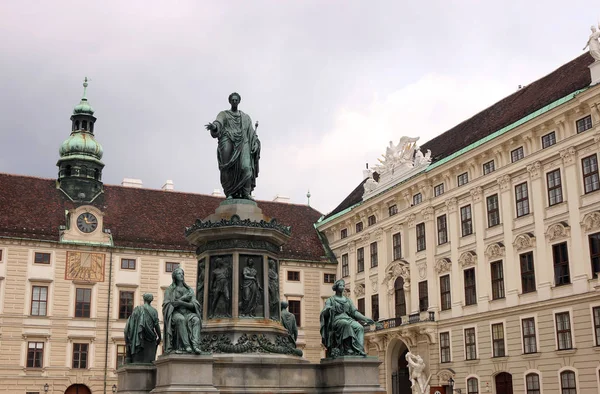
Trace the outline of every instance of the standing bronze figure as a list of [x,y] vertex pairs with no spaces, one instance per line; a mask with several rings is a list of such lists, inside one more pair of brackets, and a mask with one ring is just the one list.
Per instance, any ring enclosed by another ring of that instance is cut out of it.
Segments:
[[252,258],[248,258],[247,265],[243,270],[243,281],[241,287],[240,316],[254,317],[256,308],[260,305],[261,299],[262,286],[260,286],[257,276],[258,272],[254,266],[254,262]]
[[184,281],[184,271],[180,268],[176,268],[172,274],[172,283],[165,291],[165,298],[163,304],[164,332],[164,352],[167,354],[172,352],[179,353],[201,353],[200,347],[201,315],[201,307],[194,295],[193,289]]
[[269,306],[270,318],[274,320],[279,320],[280,316],[279,293],[279,279],[277,266],[277,262],[272,259],[268,259],[269,270],[268,271],[268,284]]
[[128,319],[124,330],[126,346],[126,353],[125,364],[134,363],[151,363],[155,360],[157,348],[161,341],[161,334],[157,310],[150,305],[153,300],[153,294],[147,293],[143,295],[144,304],[136,307]]
[[327,348],[326,356],[332,358],[347,355],[355,355],[366,356],[364,349],[364,327],[358,322],[363,322],[369,324],[376,324],[373,320],[362,315],[357,309],[349,298],[343,295],[345,284],[344,280],[340,279],[335,282],[332,288],[335,292],[326,302],[320,316],[320,328],[323,345]]
[[242,97],[237,93],[233,93],[229,95],[230,110],[221,111],[217,116],[216,120],[204,126],[210,132],[212,137],[218,139],[217,158],[219,166],[221,183],[227,198],[252,199],[251,194],[256,185],[259,169],[260,150],[261,146],[252,123],[250,116],[237,109]]
[[291,345],[292,344],[295,348],[298,335],[297,323],[296,320],[295,315],[288,311],[287,309],[289,305],[287,301],[283,300],[285,301],[281,301],[281,322],[288,332],[288,339]]

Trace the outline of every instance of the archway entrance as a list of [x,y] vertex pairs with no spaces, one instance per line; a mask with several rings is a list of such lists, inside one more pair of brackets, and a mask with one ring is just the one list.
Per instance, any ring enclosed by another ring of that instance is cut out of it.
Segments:
[[91,394],[91,393],[90,389],[86,386],[82,384],[74,384],[67,388],[67,389],[64,394]]
[[495,385],[497,394],[513,394],[512,375],[508,373],[504,372],[495,376]]
[[393,394],[411,394],[408,366],[406,359],[406,355],[409,350],[404,342],[397,338],[391,341],[387,348],[386,355],[386,370],[389,372],[386,381],[387,392]]

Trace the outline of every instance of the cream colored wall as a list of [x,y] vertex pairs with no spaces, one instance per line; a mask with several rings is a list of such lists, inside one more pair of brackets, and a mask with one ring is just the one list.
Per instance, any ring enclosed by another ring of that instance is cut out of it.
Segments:
[[[504,314],[509,326],[523,311],[537,308],[541,312],[549,300],[560,300],[586,313],[575,315],[578,343],[592,337],[589,307],[581,297],[598,297],[599,282],[592,278],[587,235],[600,231],[600,223],[589,219],[591,213],[600,211],[600,191],[584,194],[581,159],[600,152],[600,114],[597,109],[600,102],[600,89],[596,87],[580,94],[578,98],[530,121],[501,136],[470,151],[453,160],[364,202],[347,213],[318,227],[325,234],[340,263],[337,276],[341,276],[341,255],[348,253],[350,274],[346,279],[352,288],[351,297],[356,303],[356,284],[365,284],[366,313],[370,314],[370,295],[379,293],[380,319],[394,317],[394,294],[388,288],[396,277],[390,274],[390,281],[386,282],[386,275],[395,264],[408,266],[410,273],[410,291],[407,295],[407,313],[418,313],[418,281],[428,280],[429,311],[434,312],[437,322],[436,333],[449,322],[461,319],[475,319],[481,332],[479,341],[489,341],[489,320],[493,314]],[[583,350],[578,344],[575,353],[564,359],[543,347],[544,355],[539,360],[578,362],[578,373],[585,387],[597,387],[598,349]],[[564,241],[568,244],[571,285],[554,286],[552,245]],[[476,371],[489,380],[492,372],[503,366],[507,369],[519,355],[514,353],[507,362],[489,361],[489,353],[484,352],[478,365],[453,366],[464,390],[465,374]],[[469,263],[462,257],[465,252],[473,252],[476,256],[477,306],[464,306],[463,274]],[[533,250],[537,292],[522,295],[519,254]],[[418,331],[421,323],[414,326],[417,345],[412,346],[431,361],[430,371],[438,371],[439,346]],[[548,203],[546,173],[556,169],[561,171],[563,202],[550,208]],[[505,291],[505,299],[492,300],[490,262],[503,260]],[[392,337],[411,341],[401,329],[392,329],[367,335],[380,343],[370,351],[384,354]],[[530,214],[516,219],[515,185],[527,181]],[[440,312],[439,277],[448,273],[451,278],[452,310]],[[498,193],[501,225],[489,229],[487,223],[486,197]],[[474,235],[461,237],[460,207],[471,204]],[[447,214],[448,244],[437,245],[437,216]],[[543,368],[543,385],[546,390],[556,390],[558,372],[547,366]],[[392,260],[392,234],[402,233],[402,252],[405,263]],[[416,226],[425,222],[427,249],[416,252]],[[593,128],[577,135],[575,121],[591,113],[593,121]],[[378,245],[379,266],[369,269],[369,243],[377,241]],[[365,247],[365,273],[356,273],[356,249]],[[556,144],[542,150],[541,137],[552,131],[556,132]],[[511,164],[510,150],[524,146],[525,158]],[[441,258],[448,258],[452,263],[449,273],[435,267]],[[455,178],[463,172],[469,172],[469,183],[459,188]],[[483,176],[483,163],[494,159],[496,171]],[[534,234],[531,244],[523,246],[516,239],[526,234]],[[461,340],[462,329],[452,325],[453,344]],[[433,187],[444,182],[445,194],[433,197]],[[551,228],[558,223],[567,223],[562,234],[555,235]],[[412,196],[418,192],[423,193],[423,203],[412,206]],[[551,338],[554,334],[543,323],[539,335]],[[387,208],[395,203],[399,214],[389,217]],[[375,215],[378,222],[373,226],[367,227],[368,215]],[[359,220],[364,223],[364,231],[355,234],[355,225]],[[515,389],[523,386],[522,377],[514,375]],[[348,237],[341,240],[339,231],[348,228]],[[503,244],[499,254],[494,253],[493,245]],[[537,363],[524,357],[520,362],[532,365]],[[392,372],[388,365],[383,368],[385,377]]]

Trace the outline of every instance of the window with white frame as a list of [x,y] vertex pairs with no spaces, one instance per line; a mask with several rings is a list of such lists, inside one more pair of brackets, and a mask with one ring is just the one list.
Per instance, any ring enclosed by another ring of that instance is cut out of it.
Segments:
[[535,324],[535,318],[531,317],[531,318],[522,319],[521,323],[522,327],[523,349],[524,354],[536,353],[537,351],[536,331]]
[[492,338],[493,357],[504,357],[505,355],[504,327],[503,323],[491,324]]
[[374,215],[370,215],[368,218],[368,226],[372,226],[376,224],[376,216]]
[[475,268],[464,269],[464,278],[465,300],[465,306],[477,304],[475,272]]
[[491,272],[492,296],[492,300],[500,299],[505,297],[504,279],[503,270],[503,263],[500,259],[500,261],[495,261],[490,264]]
[[495,164],[494,159],[483,164],[483,175],[486,175],[490,173],[495,171]]
[[460,208],[461,221],[461,225],[462,237],[467,236],[472,234],[473,232],[472,218],[471,205],[470,205],[465,206]]
[[574,371],[567,370],[560,373],[561,394],[577,394],[576,380],[576,376]]
[[421,203],[422,201],[422,194],[420,193],[416,193],[418,194],[413,195],[413,205],[417,205]]
[[444,184],[442,183],[437,185],[434,188],[434,197],[436,197],[442,195],[444,192]]
[[396,260],[401,259],[402,255],[401,242],[401,233],[395,233],[397,234],[393,234],[393,260]]
[[597,306],[592,309],[593,320],[594,330],[595,342],[596,346],[600,346],[600,306]]
[[516,203],[517,217],[521,217],[526,215],[530,212],[529,208],[529,204],[528,189],[527,182],[525,182],[515,186],[515,195]]
[[447,221],[447,217],[446,215],[442,215],[438,217],[437,218],[437,223],[438,241],[438,245],[446,244],[448,241]]
[[562,183],[561,178],[560,169],[557,169],[546,174],[547,184],[548,197],[549,207],[563,202],[562,187]]
[[535,373],[530,373],[526,375],[526,394],[541,394],[540,387],[539,375]]
[[473,327],[464,329],[465,351],[465,360],[474,360],[477,358],[476,339],[475,329],[476,328]]
[[457,176],[457,184],[459,187],[464,185],[468,183],[468,173],[466,172]]
[[426,249],[425,223],[420,223],[416,225],[417,252],[422,251]]
[[498,199],[498,194],[494,194],[486,198],[487,213],[488,221],[488,227],[492,227],[496,226],[500,224],[499,206]]
[[565,350],[572,349],[573,346],[572,341],[571,327],[570,316],[569,312],[561,312],[555,314],[556,331],[557,339],[558,350]]
[[440,362],[442,363],[446,363],[451,362],[450,336],[450,332],[443,332],[439,334],[440,336]]
[[341,256],[342,262],[342,277],[346,277],[349,276],[349,269],[348,254],[344,254]]
[[592,120],[591,115],[589,115],[576,121],[576,125],[577,133],[580,133],[587,130],[592,128]]
[[389,216],[393,216],[397,214],[398,213],[398,209],[396,204],[389,206],[388,210]]
[[523,147],[520,147],[515,149],[510,152],[511,158],[511,162],[513,163],[520,160],[524,158],[524,152]]
[[556,135],[554,131],[551,132],[541,137],[542,143],[542,148],[544,149],[556,144]]
[[477,394],[479,393],[478,386],[478,379],[476,378],[469,378],[467,381],[467,394]]
[[597,158],[596,154],[595,154],[582,159],[582,167],[584,186],[585,194],[590,193],[600,189],[600,181],[598,169],[598,165]]

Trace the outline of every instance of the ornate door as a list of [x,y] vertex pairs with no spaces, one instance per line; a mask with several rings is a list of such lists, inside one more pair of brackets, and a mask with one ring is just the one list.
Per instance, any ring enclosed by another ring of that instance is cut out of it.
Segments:
[[67,388],[67,389],[64,394],[91,394],[91,393],[90,389],[86,386],[81,384],[76,384]]
[[499,374],[495,377],[496,394],[513,394],[512,379],[512,375],[504,372]]

